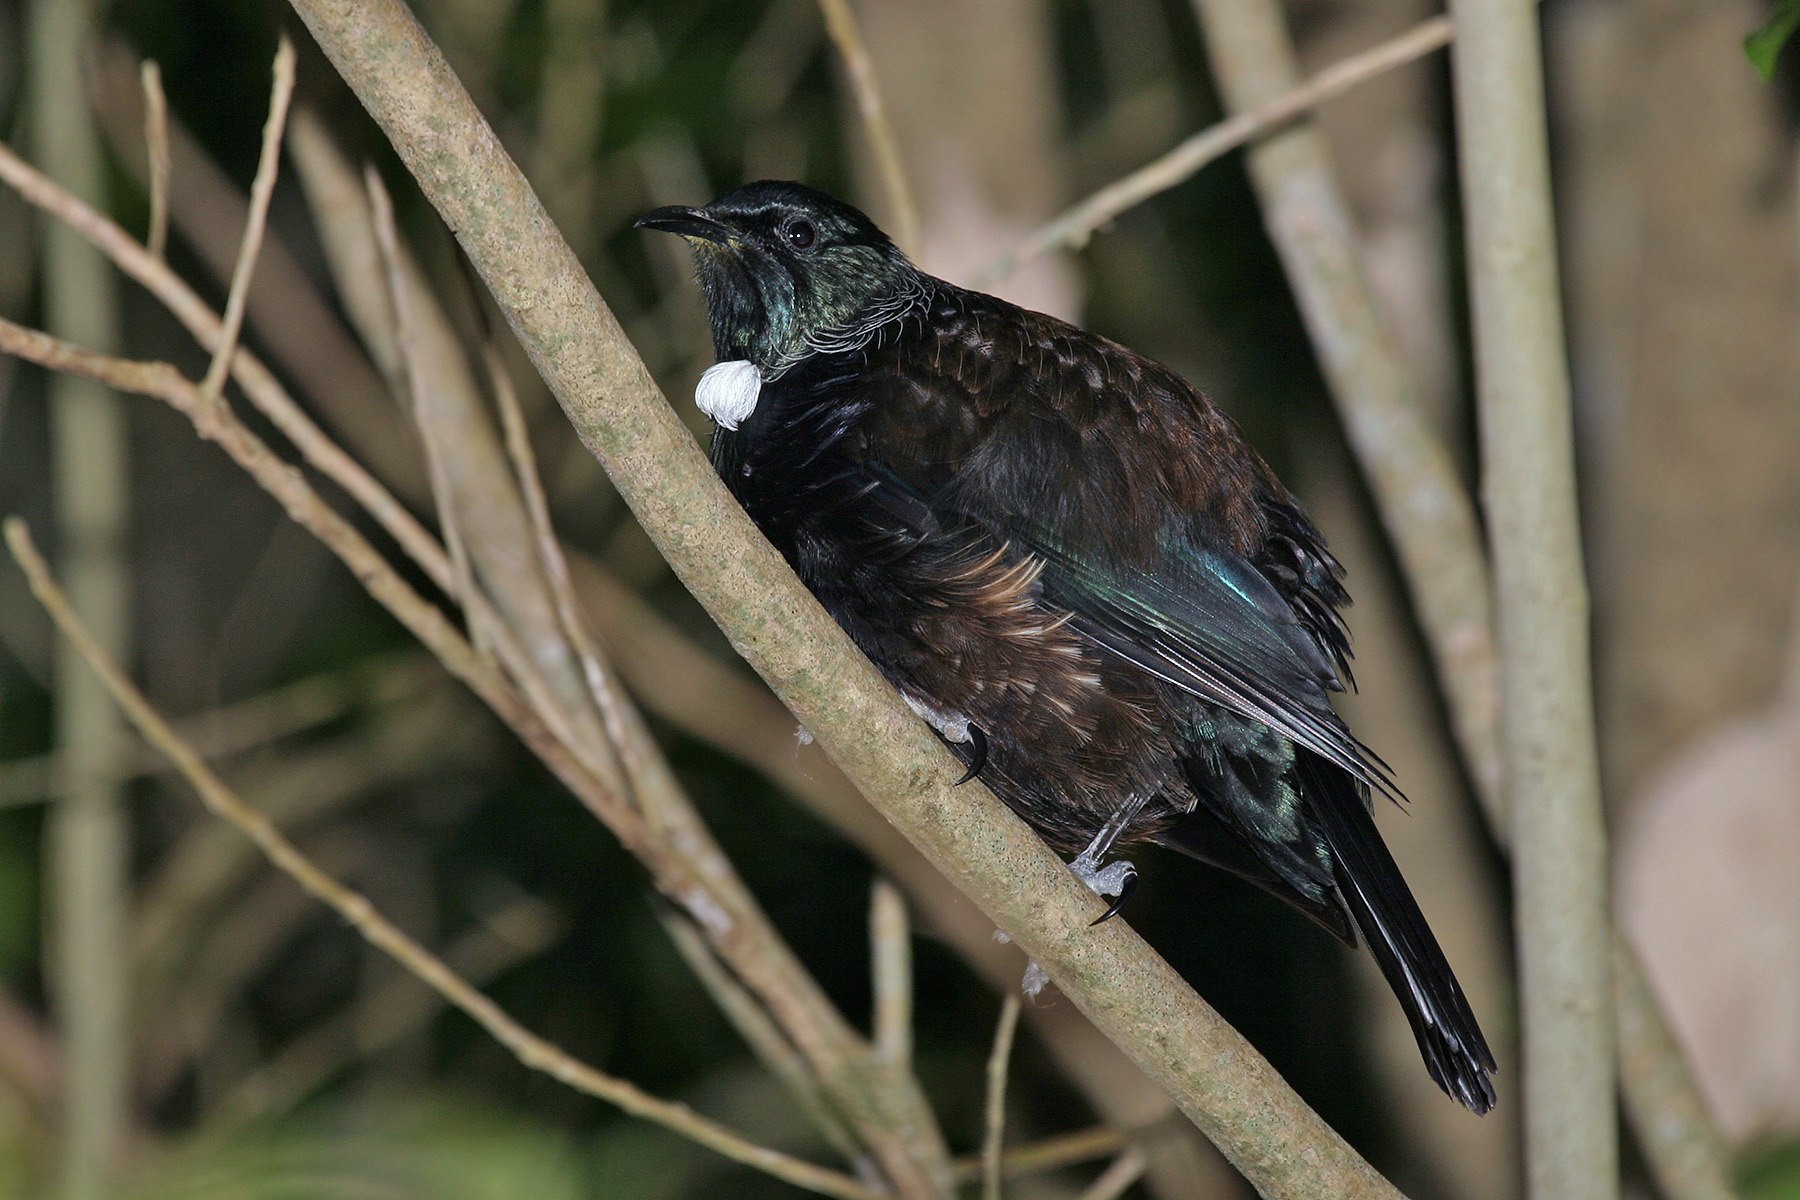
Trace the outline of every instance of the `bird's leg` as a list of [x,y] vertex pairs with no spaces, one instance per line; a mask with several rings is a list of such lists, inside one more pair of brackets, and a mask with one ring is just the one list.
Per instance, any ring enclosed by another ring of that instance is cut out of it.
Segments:
[[1123,859],[1101,866],[1102,860],[1149,799],[1148,795],[1138,795],[1128,799],[1100,830],[1086,848],[1068,864],[1073,873],[1097,895],[1116,897],[1108,910],[1091,924],[1098,925],[1118,914],[1135,890],[1139,876],[1133,864]]

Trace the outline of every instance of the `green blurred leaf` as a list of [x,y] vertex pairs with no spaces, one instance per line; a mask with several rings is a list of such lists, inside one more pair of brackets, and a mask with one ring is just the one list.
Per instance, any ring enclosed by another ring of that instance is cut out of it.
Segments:
[[516,1116],[436,1099],[351,1105],[294,1120],[240,1130],[180,1146],[148,1170],[126,1194],[130,1200],[557,1200],[585,1200],[582,1164],[571,1141],[563,1134]]
[[1772,80],[1781,50],[1800,23],[1800,0],[1782,0],[1766,24],[1746,37],[1744,44],[1746,55],[1766,81]]
[[1792,1141],[1766,1150],[1753,1156],[1744,1166],[1740,1175],[1740,1189],[1743,1200],[1800,1200],[1800,1141]]

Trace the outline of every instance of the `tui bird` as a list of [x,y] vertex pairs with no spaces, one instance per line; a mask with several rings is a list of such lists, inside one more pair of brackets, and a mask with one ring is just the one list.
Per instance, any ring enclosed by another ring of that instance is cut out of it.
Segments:
[[1492,1108],[1494,1060],[1461,989],[1371,818],[1371,794],[1399,795],[1384,764],[1352,736],[1329,701],[1349,671],[1341,568],[1306,514],[1208,397],[1165,366],[1064,322],[923,274],[864,213],[801,184],[767,181],[744,185],[703,208],[659,207],[636,225],[681,235],[693,245],[719,362],[703,374],[695,399],[716,424],[711,460],[731,491],[819,600],[913,707],[981,778],[1098,892],[1125,902],[1137,875],[1128,862],[1103,864],[1115,844],[1156,842],[1228,871],[1271,892],[1353,946],[1360,931],[1408,1016],[1430,1075],[1447,1093],[1478,1114]]

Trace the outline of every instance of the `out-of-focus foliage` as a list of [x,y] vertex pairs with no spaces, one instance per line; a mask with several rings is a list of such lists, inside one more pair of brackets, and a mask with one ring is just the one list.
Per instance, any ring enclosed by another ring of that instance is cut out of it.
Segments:
[[1796,29],[1800,27],[1800,0],[1782,0],[1776,10],[1762,27],[1746,36],[1744,46],[1746,55],[1766,81],[1774,78],[1781,51]]
[[1740,1180],[1744,1200],[1800,1200],[1800,1142],[1791,1142],[1752,1156],[1743,1169]]
[[587,1195],[582,1154],[572,1138],[517,1117],[442,1101],[399,1103],[390,1101],[361,1104],[273,1126],[236,1130],[222,1137],[201,1139],[159,1159],[125,1195],[130,1200],[329,1200],[352,1196],[399,1200],[578,1200]]

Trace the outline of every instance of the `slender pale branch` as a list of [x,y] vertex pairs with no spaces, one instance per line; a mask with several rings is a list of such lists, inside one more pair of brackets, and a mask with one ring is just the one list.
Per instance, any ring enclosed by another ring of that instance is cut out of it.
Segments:
[[[1002,1175],[1007,1178],[1046,1172],[1091,1160],[1120,1154],[1132,1143],[1132,1136],[1127,1132],[1104,1125],[1057,1136],[1003,1151],[1000,1164]],[[961,1184],[982,1179],[984,1163],[980,1153],[955,1160],[956,1178]]]
[[1077,1200],[1118,1200],[1144,1173],[1147,1167],[1147,1161],[1142,1152],[1135,1147],[1130,1147],[1120,1154],[1081,1195]]
[[983,1200],[1001,1200],[1002,1155],[1005,1121],[1005,1100],[1009,1068],[1021,1005],[1020,995],[1016,989],[1009,988],[1003,993],[1001,1009],[986,1070],[987,1082],[984,1129],[981,1155],[982,1165]]
[[873,990],[873,1039],[877,1057],[892,1066],[908,1069],[912,1056],[913,978],[909,922],[905,899],[892,883],[878,876],[872,887],[869,915]]
[[279,169],[280,148],[295,81],[295,53],[291,41],[283,34],[274,61],[270,108],[265,124],[258,168],[252,187],[250,209],[237,262],[233,271],[223,323],[223,332],[201,386],[202,395],[210,400],[218,398],[230,368],[230,361],[240,335],[252,277],[266,226],[267,214]]
[[985,287],[1010,277],[1024,263],[1049,250],[1063,246],[1079,248],[1103,226],[1132,207],[1183,182],[1212,161],[1358,85],[1451,43],[1454,33],[1449,17],[1430,18],[1395,38],[1339,62],[1283,94],[1228,118],[1194,135],[1144,167],[1104,187],[1047,223],[987,269],[981,278]]
[[1392,1197],[1395,1190],[1311,1112],[1258,1054],[1123,922],[1089,928],[1100,903],[1030,831],[977,783],[955,788],[961,765],[864,659],[729,496],[690,434],[667,405],[613,316],[442,57],[399,0],[297,0],[294,7],[440,211],[577,429],[689,589],[874,804],[1030,955],[1097,1026],[1125,1050],[1269,1197]]
[[828,1143],[849,1161],[865,1158],[853,1134],[825,1097],[816,1073],[759,1002],[720,960],[702,932],[684,915],[663,904],[658,915],[679,952],[762,1064],[783,1084]]
[[[61,1103],[55,1118],[52,1174],[43,1185],[60,1200],[99,1200],[110,1193],[132,1121],[131,995],[126,943],[131,901],[132,820],[117,773],[129,735],[107,695],[74,656],[59,649],[53,661],[54,741],[66,771],[54,805],[48,810],[41,862],[48,921],[43,948],[51,1011],[62,1053]],[[131,654],[133,620],[131,543],[132,474],[126,410],[122,398],[91,382],[61,377],[48,381],[49,477],[60,544],[74,604],[112,654]],[[82,90],[83,67],[103,14],[87,0],[35,0],[21,7],[23,40],[12,59],[24,67],[26,126],[44,170],[76,193],[100,202],[107,192],[106,164]],[[41,261],[43,320],[54,332],[110,351],[122,334],[116,283],[103,258],[59,226],[45,230]]]
[[830,36],[844,62],[868,142],[885,190],[896,245],[909,256],[916,257],[920,252],[921,229],[917,206],[907,179],[897,139],[885,109],[873,63],[849,0],[819,0]]
[[663,1100],[573,1058],[560,1048],[526,1029],[422,946],[380,915],[365,897],[341,885],[307,858],[262,814],[233,793],[161,717],[76,618],[19,518],[5,521],[5,537],[12,554],[27,575],[32,590],[70,643],[80,652],[142,735],[172,760],[211,812],[237,827],[280,869],[359,931],[362,936],[432,988],[510,1050],[524,1065],[691,1139],[728,1158],[813,1192],[849,1200],[876,1200],[878,1193],[848,1176],[757,1145],[681,1104]]
[[1492,554],[1503,680],[1504,741],[1521,995],[1527,1184],[1533,1200],[1602,1199],[1617,1194],[1615,1007],[1606,888],[1606,853],[1592,703],[1587,596],[1578,516],[1570,392],[1558,281],[1537,10],[1534,0],[1452,0],[1463,35],[1453,74],[1472,304],[1484,501]]
[[399,382],[407,398],[408,409],[421,436],[442,542],[449,556],[453,597],[465,610],[471,642],[484,653],[491,652],[488,643],[497,632],[495,621],[482,617],[465,544],[461,536],[456,505],[452,502],[442,453],[433,436],[438,423],[425,417],[433,395],[428,389],[424,349],[420,346],[416,320],[412,315],[391,200],[378,172],[371,163],[364,168],[364,184],[381,261],[381,275],[387,291],[388,311],[393,315],[393,335],[399,354]]
[[165,257],[169,210],[168,195],[171,166],[169,142],[167,104],[162,85],[159,65],[153,60],[145,60],[141,66],[140,75],[145,104],[144,127],[149,176],[150,212],[145,247],[157,260]]

